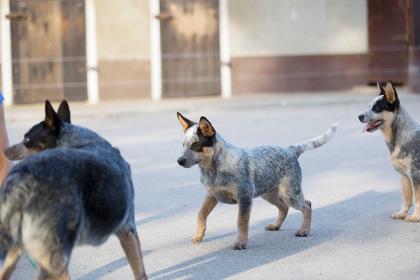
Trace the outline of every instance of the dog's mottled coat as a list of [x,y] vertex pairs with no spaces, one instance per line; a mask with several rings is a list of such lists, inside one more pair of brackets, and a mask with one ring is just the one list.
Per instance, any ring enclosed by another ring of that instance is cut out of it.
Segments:
[[[370,103],[368,111],[358,116],[362,123],[367,123],[366,130],[372,132],[380,129],[384,136],[386,144],[389,150],[391,163],[395,169],[401,176],[402,198],[402,208],[391,216],[396,219],[404,219],[410,222],[420,222],[420,125],[412,118],[401,104],[394,86],[392,82],[388,82],[385,89],[378,83],[380,94]],[[414,212],[410,215],[408,214],[413,202],[413,198],[415,203]]]
[[46,107],[46,120],[35,126],[25,135],[24,142],[8,148],[5,154],[12,159],[24,158],[21,162],[15,165],[6,179],[0,191],[0,260],[2,264],[0,279],[8,278],[21,252],[26,251],[36,262],[40,268],[39,279],[68,279],[67,269],[72,250],[75,245],[100,245],[112,234],[117,234],[135,275],[136,279],[146,279],[134,217],[134,192],[129,165],[122,157],[119,151],[104,139],[92,131],[63,121],[54,112],[48,101]]
[[264,146],[251,149],[240,148],[226,142],[215,130],[211,124],[206,118],[202,117],[198,124],[191,121],[178,113],[178,118],[185,132],[184,141],[184,153],[177,161],[181,166],[188,167],[198,164],[200,169],[201,177],[201,182],[207,190],[208,194],[202,208],[199,213],[197,232],[193,239],[194,244],[200,242],[204,237],[207,217],[218,202],[239,205],[238,222],[238,235],[234,249],[246,249],[248,240],[248,228],[252,199],[260,196],[278,208],[279,214],[274,224],[265,226],[267,230],[278,230],[286,216],[290,206],[303,212],[304,220],[301,228],[295,235],[300,236],[307,236],[310,230],[311,212],[311,202],[305,201],[301,187],[302,174],[298,158],[304,151],[318,147],[328,142],[333,137],[337,125],[332,126],[326,133],[319,137],[287,148],[283,148],[275,146]]

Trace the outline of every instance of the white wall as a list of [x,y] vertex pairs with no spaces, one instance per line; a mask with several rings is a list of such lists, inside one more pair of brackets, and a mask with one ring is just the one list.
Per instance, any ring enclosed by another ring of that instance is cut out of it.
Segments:
[[258,56],[291,55],[332,54],[345,54],[364,53],[368,48],[367,0],[233,0],[229,0],[231,47],[231,56]]

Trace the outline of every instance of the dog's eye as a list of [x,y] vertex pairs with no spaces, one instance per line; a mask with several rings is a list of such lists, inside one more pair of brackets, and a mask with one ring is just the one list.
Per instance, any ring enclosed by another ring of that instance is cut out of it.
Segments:
[[190,149],[195,150],[199,148],[199,143],[198,142],[194,142],[196,143],[192,143],[190,146]]
[[30,138],[28,137],[24,137],[24,141],[22,141],[26,144],[28,144],[30,142]]
[[196,148],[198,145],[198,143],[192,143],[190,146],[190,148]]

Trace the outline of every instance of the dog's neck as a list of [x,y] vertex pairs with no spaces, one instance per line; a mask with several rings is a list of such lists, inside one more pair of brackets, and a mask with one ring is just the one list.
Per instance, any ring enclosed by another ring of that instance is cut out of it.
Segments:
[[234,151],[239,149],[226,141],[217,133],[213,145],[212,151],[206,154],[202,160],[199,165],[202,174],[205,173],[218,170],[220,166],[229,166],[226,161],[232,158],[233,155],[238,154]]
[[60,132],[57,143],[57,147],[70,148],[86,148],[103,144],[110,145],[107,141],[100,136],[94,132],[86,128],[66,123],[61,127]]
[[408,139],[410,134],[418,125],[415,120],[411,118],[411,117],[408,113],[404,108],[400,106],[397,110],[393,119],[387,123],[385,125],[381,130],[384,136],[386,144],[391,153],[395,150],[396,147],[404,143]]

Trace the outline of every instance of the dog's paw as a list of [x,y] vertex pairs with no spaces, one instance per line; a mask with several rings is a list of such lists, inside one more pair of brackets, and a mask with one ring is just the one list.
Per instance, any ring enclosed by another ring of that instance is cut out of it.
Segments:
[[238,238],[235,242],[234,247],[235,250],[242,250],[247,248],[247,240],[239,239]]
[[192,240],[192,241],[193,244],[197,244],[201,243],[202,239],[203,241],[204,235],[198,235],[198,234],[194,236]]
[[265,230],[268,231],[277,231],[281,228],[279,227],[281,226],[273,224],[269,224],[265,226]]
[[405,219],[407,217],[407,213],[406,212],[402,212],[398,211],[398,212],[393,213],[391,217],[393,218],[391,219]]
[[411,222],[415,223],[420,222],[420,216],[418,215],[416,215],[412,214],[414,215],[409,215],[405,217],[405,221],[410,222]]
[[309,234],[309,232],[305,230],[298,230],[295,234],[296,237],[307,237]]

